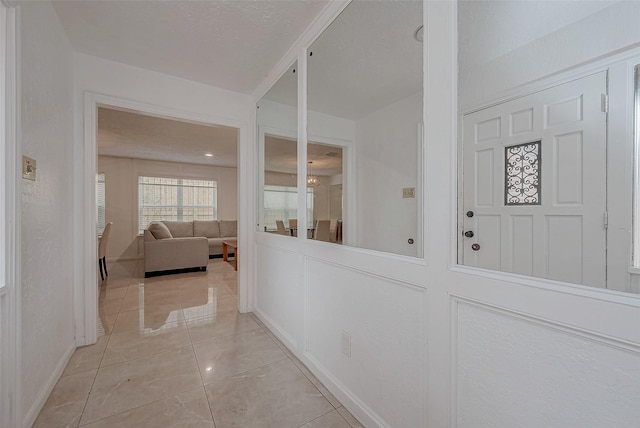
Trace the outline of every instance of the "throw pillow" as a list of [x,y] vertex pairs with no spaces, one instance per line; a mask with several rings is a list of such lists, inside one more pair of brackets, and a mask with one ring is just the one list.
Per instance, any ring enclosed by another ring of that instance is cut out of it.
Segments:
[[148,229],[151,233],[156,239],[166,239],[173,238],[172,234],[164,223],[158,222],[152,222],[148,227]]

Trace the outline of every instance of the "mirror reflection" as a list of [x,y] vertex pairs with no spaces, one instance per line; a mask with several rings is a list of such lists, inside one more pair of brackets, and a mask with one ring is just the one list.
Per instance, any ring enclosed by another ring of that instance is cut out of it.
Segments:
[[[330,203],[314,209],[314,237],[323,238],[329,229],[328,242],[341,242],[346,245],[411,256],[421,256],[422,243],[421,192],[419,185],[422,167],[422,43],[416,33],[422,25],[422,1],[353,1],[308,49],[308,133],[310,142],[332,146],[308,157],[315,175],[329,158],[318,154],[342,148],[343,168],[340,174],[334,174],[323,191]],[[315,190],[314,201],[316,205],[320,190]]]
[[261,190],[257,206],[258,230],[294,237],[293,229],[296,225],[298,204],[297,177],[298,164],[297,149],[297,61],[282,76],[257,104],[257,114],[259,157],[262,166],[259,185]]
[[458,257],[461,264],[512,273],[624,291],[639,292],[639,273],[632,249],[639,244],[633,240],[634,190],[638,188],[637,175],[634,171],[634,90],[633,69],[640,61],[639,3],[624,1],[555,2],[539,1],[459,1],[458,5],[459,187]]
[[306,223],[310,226],[306,237],[312,239],[341,244],[343,227],[342,210],[343,197],[342,193],[343,173],[343,147],[312,143],[308,143],[307,148],[307,190],[312,193],[313,206],[312,211],[312,218]]

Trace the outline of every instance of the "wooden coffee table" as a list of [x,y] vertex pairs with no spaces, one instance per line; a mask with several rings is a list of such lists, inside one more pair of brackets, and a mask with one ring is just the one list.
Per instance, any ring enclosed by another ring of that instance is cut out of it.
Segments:
[[222,242],[223,258],[224,261],[228,261],[228,249],[230,246],[233,250],[234,254],[234,265],[235,271],[237,271],[238,255],[238,251],[237,249],[238,245],[236,240],[226,240]]

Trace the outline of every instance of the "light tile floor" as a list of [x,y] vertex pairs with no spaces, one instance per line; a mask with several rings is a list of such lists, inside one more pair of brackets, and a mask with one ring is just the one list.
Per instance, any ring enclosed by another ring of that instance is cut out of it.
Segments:
[[217,259],[211,259],[207,271],[144,278],[141,262],[131,261],[108,264],[109,276],[100,286],[99,314],[106,333],[96,344],[76,350],[36,421],[34,427],[197,427],[350,428],[362,427],[297,358],[293,356],[253,314],[237,313],[237,274],[230,263]]

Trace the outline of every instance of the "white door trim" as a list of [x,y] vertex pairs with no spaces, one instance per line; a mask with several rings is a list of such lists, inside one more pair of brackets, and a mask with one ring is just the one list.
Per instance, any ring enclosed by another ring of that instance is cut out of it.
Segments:
[[[242,178],[239,173],[242,167],[244,151],[242,145],[247,125],[239,121],[217,116],[212,116],[98,93],[84,91],[84,127],[83,149],[82,198],[76,208],[79,215],[77,221],[81,228],[81,238],[76,241],[78,269],[77,276],[81,279],[74,284],[75,306],[76,346],[92,344],[97,341],[97,319],[98,315],[97,300],[97,252],[95,188],[95,177],[97,170],[97,115],[98,107],[107,107],[126,110],[159,117],[199,123],[228,126],[239,129],[238,142],[238,181]],[[246,312],[251,305],[248,296],[248,267],[238,277],[238,291],[239,311]],[[238,224],[238,237],[243,247],[248,248],[246,221],[239,219]],[[243,187],[238,183],[238,218],[245,210],[240,192]],[[242,260],[250,259],[241,255]]]
[[0,215],[3,231],[0,241],[0,256],[4,261],[4,268],[0,269],[2,286],[0,290],[0,345],[3,351],[0,361],[0,426],[22,426],[22,328],[21,323],[22,315],[21,284],[20,226],[20,217],[18,211],[21,206],[19,173],[20,155],[18,148],[19,130],[17,113],[19,100],[18,95],[19,74],[17,30],[17,9],[0,2],[0,30],[3,34],[5,43],[0,46],[1,63],[3,68],[0,72],[0,117],[2,133],[0,147],[0,163],[4,169],[3,187],[0,191]]

